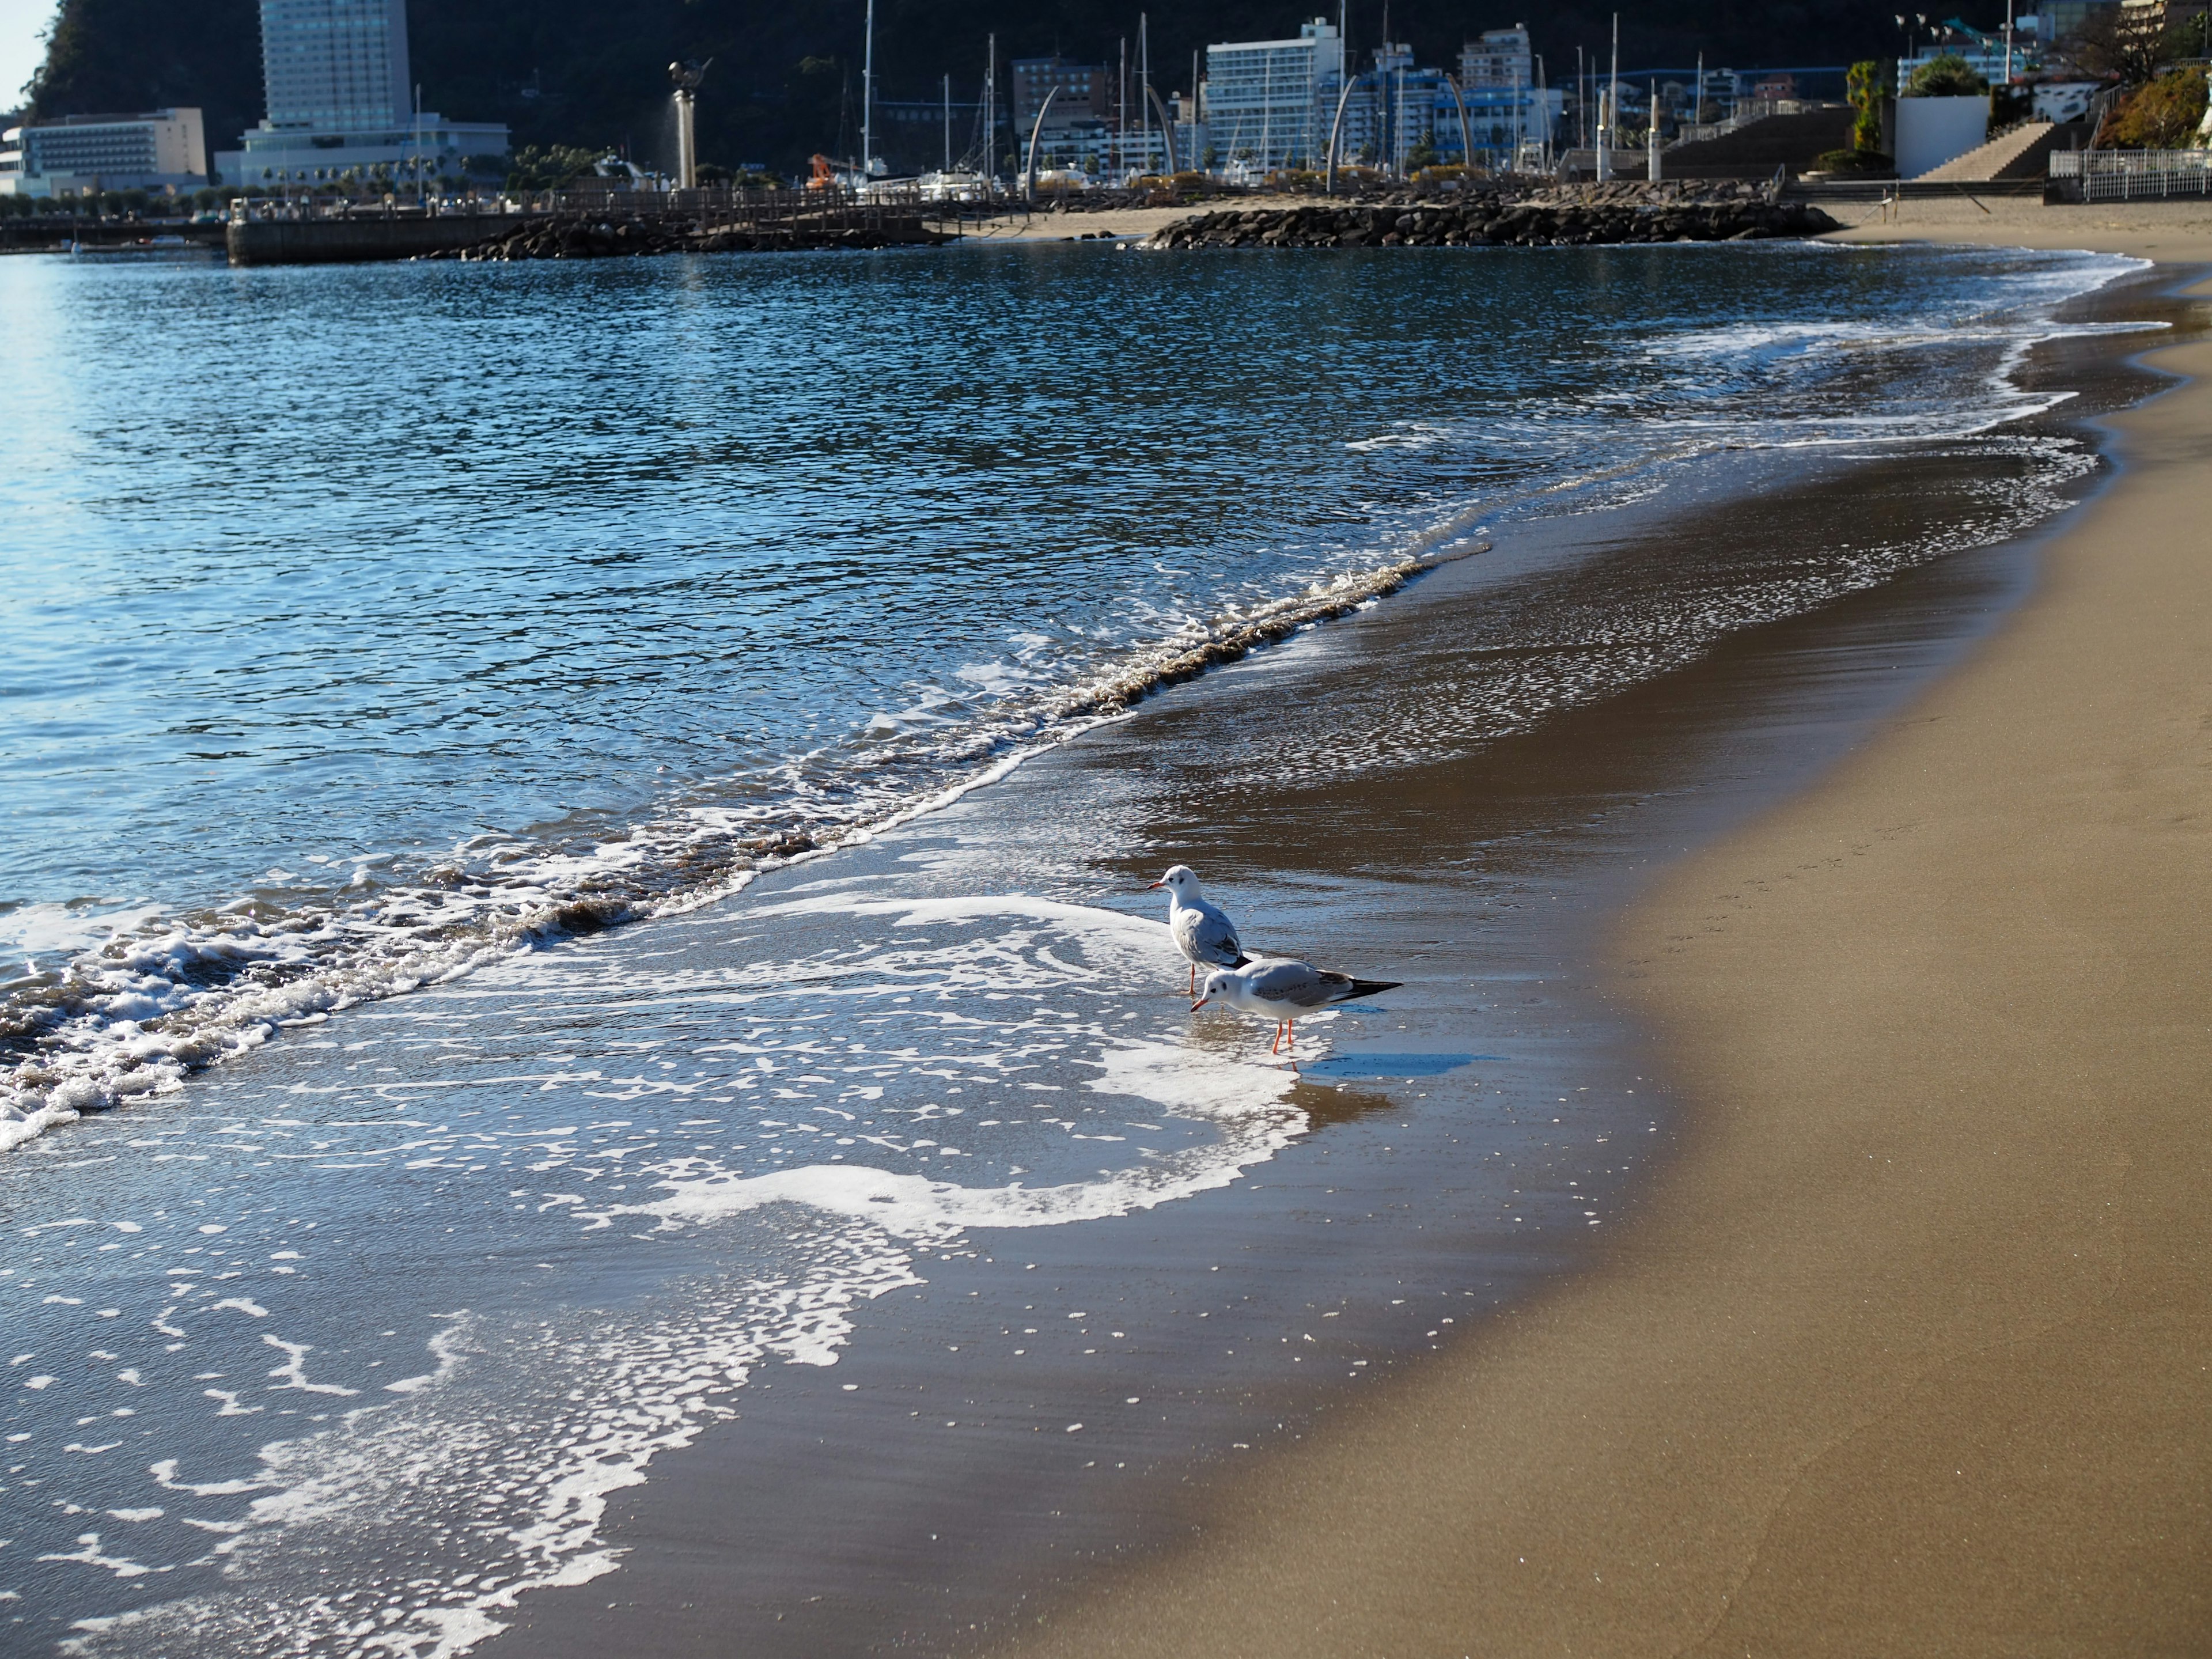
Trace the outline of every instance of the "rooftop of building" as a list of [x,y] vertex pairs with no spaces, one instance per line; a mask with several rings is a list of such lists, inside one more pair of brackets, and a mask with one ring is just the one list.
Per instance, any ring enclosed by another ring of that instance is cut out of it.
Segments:
[[23,126],[45,128],[130,125],[156,121],[173,120],[187,117],[198,117],[201,112],[195,106],[180,106],[146,112],[71,115],[24,122]]

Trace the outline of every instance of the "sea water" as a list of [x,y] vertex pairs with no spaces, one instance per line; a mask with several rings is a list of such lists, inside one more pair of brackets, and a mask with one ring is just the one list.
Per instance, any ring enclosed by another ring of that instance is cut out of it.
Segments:
[[[739,1400],[766,1364],[835,1364],[861,1310],[1007,1244],[1217,1198],[1326,1120],[1394,1110],[1426,1076],[1499,1056],[1413,1054],[1395,1093],[1329,1095],[1156,994],[1182,981],[1158,923],[1047,889],[1112,839],[994,855],[988,798],[969,795],[961,836],[822,860],[1111,716],[1092,695],[1283,601],[1353,591],[1363,574],[1600,518],[1729,453],[1985,454],[1982,493],[1912,545],[1835,537],[1756,578],[1619,586],[1608,609],[1498,603],[1469,647],[1525,653],[1423,723],[1310,720],[1304,766],[1323,776],[1491,741],[1692,659],[1717,639],[2035,522],[2094,462],[2014,373],[2064,302],[2130,268],[2094,255],[1782,246],[1164,258],[1094,246],[525,268],[269,271],[21,259],[0,269],[23,462],[7,477],[2,935],[7,939],[6,1389],[0,1612],[91,1651],[450,1653],[497,1628],[524,1590],[614,1571],[604,1504]],[[1600,1202],[1495,1192],[1501,1226],[1601,1224]],[[1141,1310],[1093,1337],[1090,1295],[1050,1316],[1097,1344],[1137,1340]],[[1552,1097],[1540,1054],[1516,1054],[1520,1093]],[[1054,1433],[1105,1433],[1091,1409]]]
[[1593,511],[1714,450],[1989,435],[2044,404],[2007,376],[2058,303],[2130,268],[2106,256],[1802,246],[1279,258],[1156,257],[1090,245],[843,258],[672,260],[482,270],[442,264],[234,271],[207,264],[16,259],[0,269],[1,360],[17,443],[0,489],[0,1145],[79,1110],[160,1090],[294,1017],[437,981],[544,937],[722,891],[765,860],[885,820],[1085,723],[1097,683],[1123,680],[1253,610],[1406,560],[1475,545],[1522,516]]

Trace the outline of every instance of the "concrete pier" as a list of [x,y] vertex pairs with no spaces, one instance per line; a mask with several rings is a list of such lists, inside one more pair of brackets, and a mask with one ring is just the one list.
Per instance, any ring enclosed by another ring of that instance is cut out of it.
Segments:
[[233,221],[225,228],[228,261],[234,266],[323,263],[347,263],[401,259],[471,246],[530,223],[529,216],[490,214],[302,220],[277,219]]

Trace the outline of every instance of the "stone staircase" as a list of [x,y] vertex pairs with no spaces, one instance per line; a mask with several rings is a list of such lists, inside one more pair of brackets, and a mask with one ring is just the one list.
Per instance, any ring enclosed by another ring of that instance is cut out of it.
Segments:
[[2041,178],[2046,171],[2048,153],[2059,135],[2059,128],[2051,122],[2027,122],[1920,176],[1920,182],[1972,184]]
[[1771,177],[1778,165],[1795,173],[1810,168],[1820,154],[1848,146],[1855,113],[1841,104],[1769,116],[1750,121],[1716,137],[1675,144],[1662,152],[1662,174],[1668,179],[1731,179],[1762,180]]

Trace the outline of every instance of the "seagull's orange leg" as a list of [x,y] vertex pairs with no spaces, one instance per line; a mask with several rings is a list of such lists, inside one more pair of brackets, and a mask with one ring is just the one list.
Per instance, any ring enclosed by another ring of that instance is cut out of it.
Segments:
[[1195,964],[1192,963],[1189,969],[1190,976],[1190,994],[1194,998],[1195,993]]
[[1294,1018],[1285,1021],[1287,1037],[1286,1047],[1294,1048],[1295,1041],[1295,1022]]
[[1282,1036],[1281,1024],[1279,1021],[1278,1030],[1271,1044],[1271,1055],[1279,1052]]

